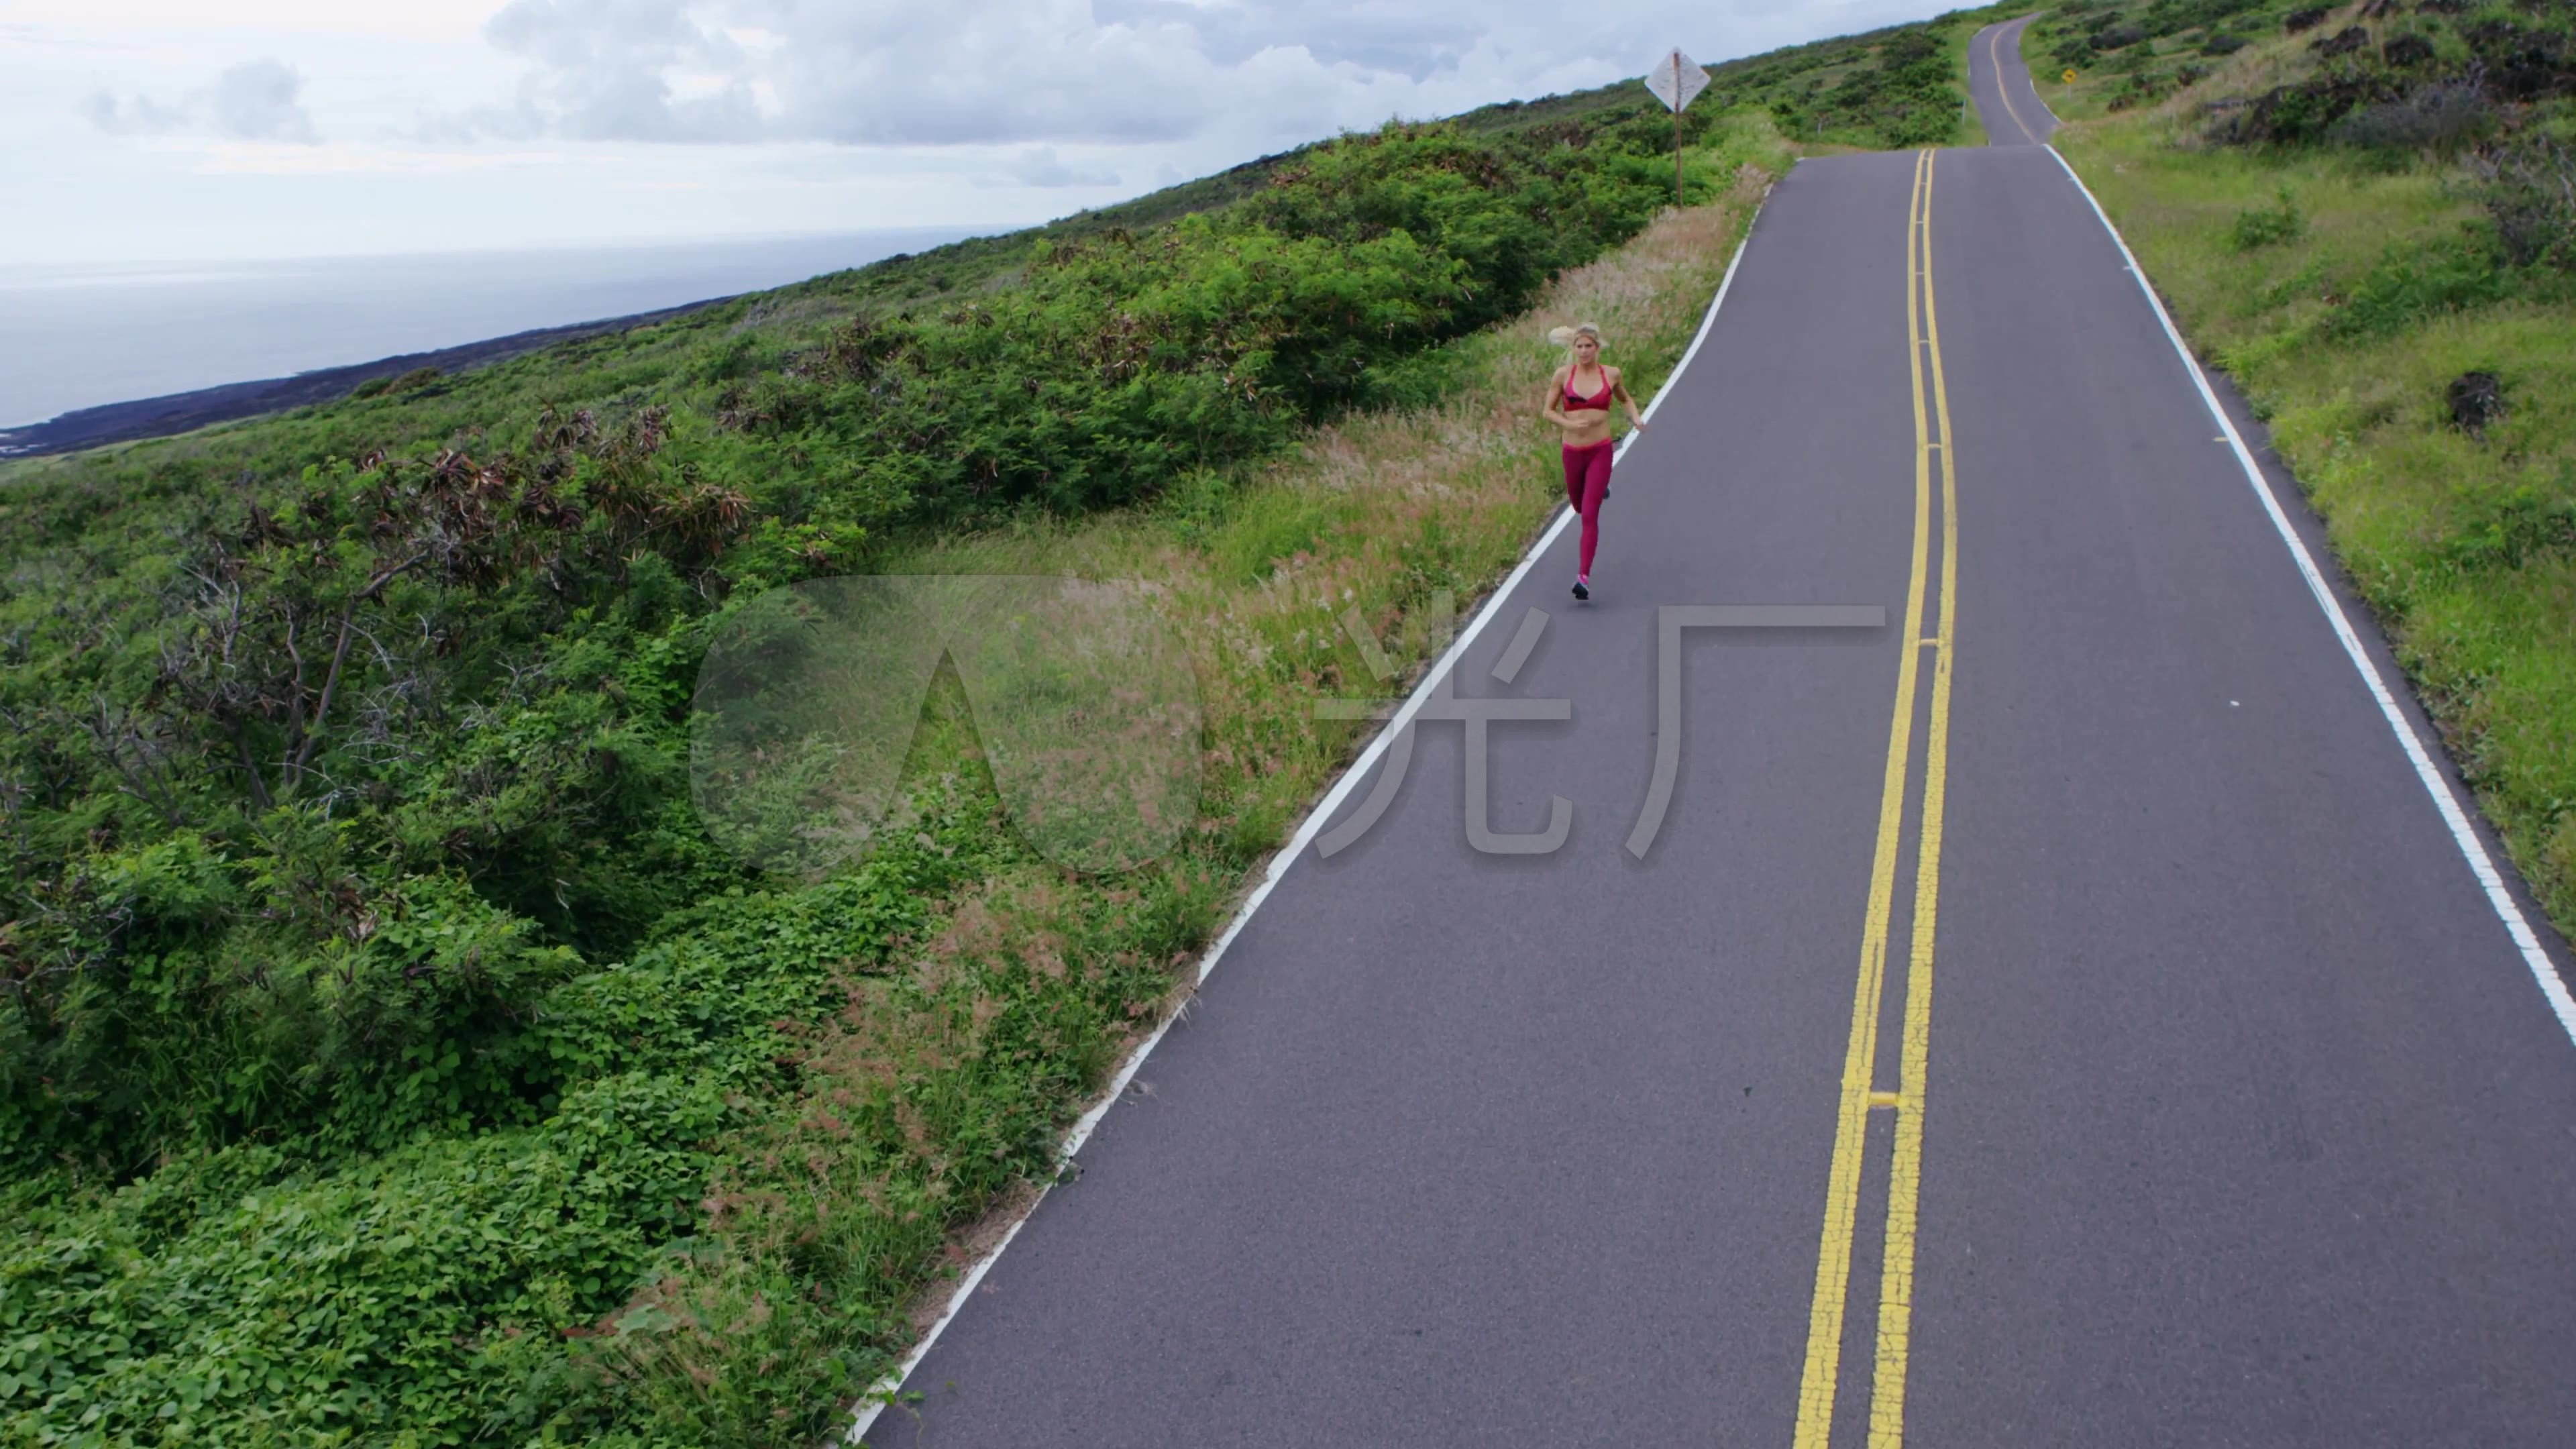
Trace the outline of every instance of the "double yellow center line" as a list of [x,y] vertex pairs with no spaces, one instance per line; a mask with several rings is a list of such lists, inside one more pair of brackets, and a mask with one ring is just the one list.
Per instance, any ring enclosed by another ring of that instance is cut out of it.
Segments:
[[[1908,220],[1907,326],[1916,442],[1915,514],[1905,633],[1889,739],[1856,994],[1841,1090],[1795,1437],[1795,1449],[1830,1449],[1871,1115],[1880,1109],[1894,1113],[1868,1441],[1872,1449],[1897,1449],[1902,1439],[1925,1103],[1956,597],[1956,485],[1929,248],[1934,152],[1917,156]],[[1891,1091],[1876,1086],[1892,914],[1905,822],[1923,653],[1932,656],[1908,965],[1904,982],[1898,1085]],[[1940,460],[1938,604],[1928,600],[1934,515],[1934,455]],[[1938,628],[1925,635],[1925,615],[1937,608]]]

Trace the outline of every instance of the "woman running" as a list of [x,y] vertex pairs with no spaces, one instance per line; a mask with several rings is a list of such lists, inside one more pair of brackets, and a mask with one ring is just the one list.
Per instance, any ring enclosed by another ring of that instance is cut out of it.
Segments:
[[1577,578],[1571,591],[1577,600],[1589,600],[1589,574],[1597,543],[1599,509],[1607,497],[1615,442],[1609,409],[1614,400],[1623,405],[1634,429],[1646,428],[1633,400],[1624,387],[1619,369],[1600,364],[1601,333],[1595,324],[1551,329],[1549,341],[1569,348],[1569,362],[1555,371],[1543,409],[1543,417],[1564,429],[1563,456],[1568,503],[1582,518]]

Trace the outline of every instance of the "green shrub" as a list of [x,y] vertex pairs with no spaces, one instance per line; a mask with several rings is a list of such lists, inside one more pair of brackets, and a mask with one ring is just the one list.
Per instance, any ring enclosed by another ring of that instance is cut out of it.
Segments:
[[[1719,72],[1741,90],[1763,94],[1782,131],[1796,135],[1836,135],[1865,145],[1898,148],[1945,142],[1956,136],[1964,97],[1957,81],[1953,46],[1966,39],[1937,20],[1931,24],[1902,26],[1728,65]],[[1815,72],[1842,66],[1838,81],[1829,88]]]
[[2486,489],[2464,499],[2451,515],[2434,555],[2440,566],[2466,573],[2519,568],[2543,556],[2576,553],[2576,475],[2566,475],[2551,489],[2527,484],[2507,489]]
[[2327,129],[2326,139],[2352,147],[2406,153],[2428,150],[2448,154],[2491,134],[2499,120],[2497,110],[2475,86],[2449,81],[2415,88],[2401,99],[2369,105],[2348,113]]
[[2247,12],[2263,8],[2265,0],[2158,0],[2139,15],[2139,25],[2148,35],[2160,38],[2172,36],[2194,29],[2207,29],[2214,37],[2221,23]]
[[2416,325],[2443,313],[2502,300],[2514,290],[2514,278],[2503,266],[2490,238],[2469,232],[2429,246],[2394,248],[2365,276],[2342,305],[2326,318],[2325,331],[2334,338],[2353,339],[2385,335]]
[[603,1079],[578,1091],[536,1128],[467,1138],[438,1138],[333,1172],[294,1170],[255,1148],[181,1159],[159,1176],[105,1199],[23,1224],[0,1256],[0,1440],[25,1444],[172,1445],[194,1442],[333,1442],[397,1432],[418,1443],[465,1442],[514,1425],[530,1427],[566,1407],[526,1393],[531,1366],[562,1355],[567,1332],[582,1331],[633,1292],[665,1243],[685,1237],[699,1215],[710,1163],[707,1145],[731,1112],[714,1085],[638,1076]]
[[2513,144],[2473,158],[2474,193],[2493,219],[2501,248],[2513,265],[2576,270],[2576,154],[2545,134],[2533,134]]
[[2279,189],[2276,205],[2268,208],[2251,208],[2238,212],[2231,229],[2230,242],[2240,252],[2296,241],[2306,234],[2307,220],[2289,187],[2285,185]]

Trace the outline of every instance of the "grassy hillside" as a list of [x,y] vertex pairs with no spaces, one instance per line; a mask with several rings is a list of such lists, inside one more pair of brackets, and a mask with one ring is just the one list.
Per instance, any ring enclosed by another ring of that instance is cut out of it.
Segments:
[[[913,1299],[979,1219],[1023,1200],[1087,1095],[1173,1001],[1175,975],[1362,725],[1311,718],[1317,697],[1380,692],[1338,624],[1356,608],[1400,665],[1421,662],[1433,599],[1488,588],[1551,507],[1547,444],[1524,399],[1552,356],[1536,333],[1575,312],[1607,323],[1636,384],[1650,389],[1680,351],[1781,147],[1763,116],[1692,113],[1688,210],[1670,211],[1669,120],[1601,98],[1343,138],[1217,183],[1169,223],[1129,211],[833,277],[457,376],[420,375],[328,407],[0,471],[0,823],[11,866],[0,910],[0,1443],[784,1443],[815,1436],[909,1341]],[[1044,861],[1008,820],[952,679],[921,720],[899,822],[865,858],[818,880],[766,874],[720,848],[690,802],[690,691],[710,638],[767,587],[843,572],[999,568],[1144,580],[1190,652],[1205,707],[1200,805],[1179,853],[1125,873],[1077,875]]]
[[2237,379],[2326,521],[2338,556],[2383,623],[2481,803],[2560,929],[2576,934],[2576,13],[2560,4],[2451,0],[2333,7],[2170,0],[2150,6],[2068,5],[2031,30],[2025,47],[2052,107],[2079,119],[2058,141],[2129,238],[2195,344]]

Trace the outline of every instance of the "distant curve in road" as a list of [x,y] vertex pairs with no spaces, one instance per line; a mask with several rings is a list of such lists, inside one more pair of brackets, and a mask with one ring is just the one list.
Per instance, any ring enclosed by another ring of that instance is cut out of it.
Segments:
[[2036,16],[2027,16],[1981,28],[1969,41],[1970,88],[1991,147],[2045,145],[2058,126],[2057,119],[2038,94],[2019,50],[2024,33]]

